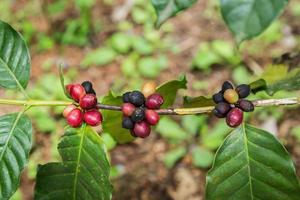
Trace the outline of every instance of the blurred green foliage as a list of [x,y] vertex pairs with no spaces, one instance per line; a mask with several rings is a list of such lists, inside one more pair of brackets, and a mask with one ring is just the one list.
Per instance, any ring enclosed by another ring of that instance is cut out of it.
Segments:
[[179,122],[172,119],[168,117],[163,117],[156,128],[157,132],[170,143],[171,148],[165,155],[163,160],[167,168],[171,168],[181,159],[186,156],[190,156],[195,167],[203,168],[207,168],[211,166],[214,156],[214,152],[219,146],[222,142],[230,130],[223,120],[215,124],[213,128],[210,128],[208,122],[209,118],[205,116],[183,116]]

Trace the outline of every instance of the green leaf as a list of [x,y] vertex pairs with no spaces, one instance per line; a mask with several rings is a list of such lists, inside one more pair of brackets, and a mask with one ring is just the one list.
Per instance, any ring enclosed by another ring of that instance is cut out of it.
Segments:
[[106,133],[102,133],[102,138],[105,145],[108,151],[111,150],[116,147],[117,144],[115,140],[112,138],[110,134]]
[[274,83],[281,80],[284,77],[288,75],[288,66],[284,65],[270,65],[265,68],[263,73],[260,78],[265,80],[268,84]]
[[[108,133],[119,143],[126,143],[130,142],[134,140],[134,138],[127,129],[122,128],[121,123],[122,125],[122,114],[123,113],[114,111],[106,110],[102,110],[102,112],[104,120],[102,125],[104,132]],[[122,105],[122,97],[116,95],[111,92],[108,95],[103,98],[102,102],[103,104],[112,105],[118,105],[118,106]]]
[[[282,90],[287,91],[292,91],[299,90],[300,88],[300,73],[299,69],[297,69],[295,70],[296,73],[290,72],[288,76],[284,77],[283,79],[272,84],[268,84],[267,86],[267,90],[266,91],[269,95],[273,95],[277,92]],[[296,71],[297,70],[297,72]]]
[[192,150],[192,154],[193,164],[197,167],[202,168],[206,168],[210,167],[212,163],[214,158],[214,154],[210,151],[202,147],[197,147]]
[[165,154],[163,159],[164,163],[165,164],[167,168],[172,168],[176,163],[178,161],[185,156],[186,152],[187,152],[186,148],[182,147],[178,147],[178,148],[171,150]]
[[188,8],[192,6],[197,0],[152,0],[152,5],[154,6],[157,16],[156,26],[158,27],[168,19],[174,16],[179,12]]
[[8,24],[0,20],[0,75],[1,73],[0,80],[0,86],[9,89],[14,89],[19,88],[22,92],[26,87],[28,83],[30,74],[30,58],[29,51],[22,36],[16,31]]
[[10,198],[18,188],[20,179],[20,175],[22,171],[27,164],[30,150],[32,143],[32,127],[30,119],[22,113],[17,113],[5,115],[0,117],[0,181],[0,199],[3,200],[10,199]]
[[62,158],[62,163],[50,163],[38,166],[37,179],[35,191],[35,199],[65,199],[72,200],[79,199],[86,200],[90,199],[105,200],[110,200],[112,193],[112,187],[109,180],[110,166],[108,161],[104,144],[100,136],[91,128],[85,125],[81,126],[83,127],[77,129],[69,128],[67,129],[58,146],[58,150]]
[[213,166],[209,173],[207,179],[206,200],[252,200],[256,199],[275,200],[299,200],[300,192],[299,182],[296,175],[294,166],[289,154],[280,142],[271,134],[265,131],[243,124],[232,132],[226,139],[217,152]]
[[224,19],[228,27],[232,31],[236,38],[238,42],[248,39],[250,39],[260,34],[269,27],[269,26],[277,16],[279,16],[282,11],[287,4],[288,0],[231,0],[221,0],[221,11]]
[[184,102],[183,106],[186,108],[201,107],[211,106],[215,106],[215,105],[214,101],[210,98],[202,96],[196,97],[191,97],[185,96],[184,98]]
[[264,79],[261,79],[257,80],[249,84],[251,89],[251,92],[255,94],[260,91],[266,90],[267,86],[267,84],[265,80]]
[[[252,90],[252,92],[266,91],[268,95],[274,95],[276,92],[281,91],[293,91],[300,90],[300,69],[298,68],[295,69],[289,72],[285,72],[283,68],[279,68],[279,73],[283,74],[280,78],[278,74],[276,74],[276,77],[270,78],[270,77],[272,73],[270,72],[265,73],[262,78],[256,81],[250,84],[250,86]],[[263,79],[265,76],[266,80],[264,79]],[[275,73],[277,72],[272,72]]]
[[164,98],[164,103],[162,106],[162,108],[166,108],[172,106],[176,98],[177,93],[179,89],[186,89],[187,87],[187,81],[185,76],[183,76],[176,80],[170,81],[163,84],[159,86],[156,90],[157,93],[161,94]]

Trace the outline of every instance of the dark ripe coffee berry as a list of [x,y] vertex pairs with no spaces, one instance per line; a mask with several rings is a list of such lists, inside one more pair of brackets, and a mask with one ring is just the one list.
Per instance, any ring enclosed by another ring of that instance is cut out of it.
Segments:
[[103,119],[102,114],[96,109],[91,109],[93,110],[86,111],[84,114],[84,121],[89,125],[93,126],[97,126],[101,124]]
[[139,91],[134,91],[130,93],[129,96],[129,102],[135,105],[135,106],[139,106],[138,107],[143,105],[145,102],[145,98],[143,94]]
[[81,108],[86,110],[89,109],[95,108],[97,104],[97,97],[93,94],[87,94],[85,95],[81,98],[79,103]]
[[91,82],[89,81],[84,81],[81,85],[83,86],[87,94],[94,94],[95,95],[96,94],[93,88],[93,86]]
[[83,121],[83,113],[80,109],[76,108],[75,109],[71,111],[68,115],[66,119],[67,119],[67,123],[72,127],[77,128],[75,127],[80,127],[82,125]]
[[215,106],[215,110],[222,115],[226,115],[229,111],[231,108],[229,104],[225,102],[221,102],[219,103]]
[[133,129],[134,127],[134,122],[128,117],[124,117],[122,121],[122,127],[126,129]]
[[244,111],[246,112],[250,112],[254,111],[254,105],[251,101],[243,99],[242,99],[238,101],[237,106],[238,107]]
[[145,104],[147,108],[152,109],[159,109],[164,102],[164,101],[163,97],[159,94],[155,93],[157,94],[153,94],[148,97]]
[[219,92],[219,93],[214,94],[212,98],[213,98],[213,100],[216,104],[222,102],[226,101],[225,100],[223,96],[223,93]]
[[146,110],[145,114],[145,118],[147,122],[151,125],[155,125],[159,122],[160,116],[153,110]]
[[224,92],[229,89],[233,89],[234,88],[232,84],[228,81],[225,81],[222,86],[222,92]]
[[226,114],[219,113],[215,108],[213,111],[213,112],[216,117],[221,118],[225,118],[226,116]]
[[235,104],[239,99],[239,97],[237,93],[234,89],[227,89],[224,93],[224,98],[227,102],[231,104]]
[[122,106],[122,111],[125,116],[131,116],[135,110],[136,108],[133,104],[129,103],[124,103]]
[[66,118],[72,110],[76,109],[77,107],[76,106],[72,104],[72,105],[67,106],[64,110],[63,112],[63,116]]
[[227,113],[226,121],[227,125],[233,128],[234,128],[240,125],[243,121],[243,111],[241,109],[237,108],[232,108],[228,114]]
[[122,98],[124,103],[129,103],[129,94],[132,92],[127,92],[123,94]]
[[74,85],[70,87],[70,94],[73,100],[75,100],[76,102],[80,102],[79,101],[86,93],[84,87],[79,84],[74,84]]
[[147,122],[143,121],[140,122],[136,123],[135,123],[133,131],[135,136],[137,137],[144,138],[148,137],[149,136],[151,132],[151,128],[149,124]]
[[133,122],[139,122],[144,120],[145,116],[145,110],[142,108],[136,108],[138,109],[134,109],[136,110],[132,113],[131,118]]
[[245,98],[249,96],[251,91],[251,89],[249,85],[245,84],[242,84],[236,87],[236,91],[238,94],[240,98]]

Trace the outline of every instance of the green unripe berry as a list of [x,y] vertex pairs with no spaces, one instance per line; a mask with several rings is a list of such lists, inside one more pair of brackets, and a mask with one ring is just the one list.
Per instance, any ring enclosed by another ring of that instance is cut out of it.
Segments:
[[237,93],[234,89],[229,89],[225,91],[224,94],[224,98],[227,102],[231,104],[235,104],[239,99],[239,95]]

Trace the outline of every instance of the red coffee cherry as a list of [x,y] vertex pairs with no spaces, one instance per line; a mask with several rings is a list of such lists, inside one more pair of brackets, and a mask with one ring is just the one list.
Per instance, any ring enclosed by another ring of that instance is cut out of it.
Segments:
[[237,108],[232,108],[228,114],[227,113],[226,121],[227,125],[233,128],[234,128],[240,125],[243,121],[243,111],[241,109]]
[[81,108],[86,110],[89,109],[95,108],[97,104],[97,97],[93,94],[87,94],[85,95],[81,98],[79,103]]
[[66,90],[70,95],[71,92],[71,88],[75,85],[73,84],[69,84],[65,86]]
[[147,108],[152,109],[159,109],[162,104],[164,103],[164,99],[163,98],[161,95],[156,93],[157,94],[153,94],[148,97],[146,101],[146,104],[145,104]]
[[93,110],[86,111],[84,114],[84,120],[87,124],[92,126],[96,126],[100,125],[103,119],[102,115],[97,109],[93,109]]
[[63,112],[63,116],[66,118],[72,110],[76,109],[77,107],[76,106],[72,104],[72,105],[67,106],[64,110]]
[[75,109],[71,111],[67,117],[67,123],[72,127],[77,128],[75,127],[80,127],[82,125],[83,119],[83,113],[80,109],[76,108]]
[[135,123],[133,131],[135,136],[137,137],[144,138],[148,137],[150,135],[151,129],[150,125],[146,122],[144,121],[139,122]]
[[153,110],[146,110],[145,114],[145,118],[147,122],[151,125],[155,125],[159,122],[160,116]]
[[74,84],[74,85],[70,87],[70,94],[74,101],[75,100],[76,102],[80,102],[79,101],[86,93],[84,87],[79,84]]
[[130,116],[131,116],[133,112],[134,112],[136,108],[133,104],[129,103],[124,103],[122,106],[122,111],[124,115],[129,117]]

